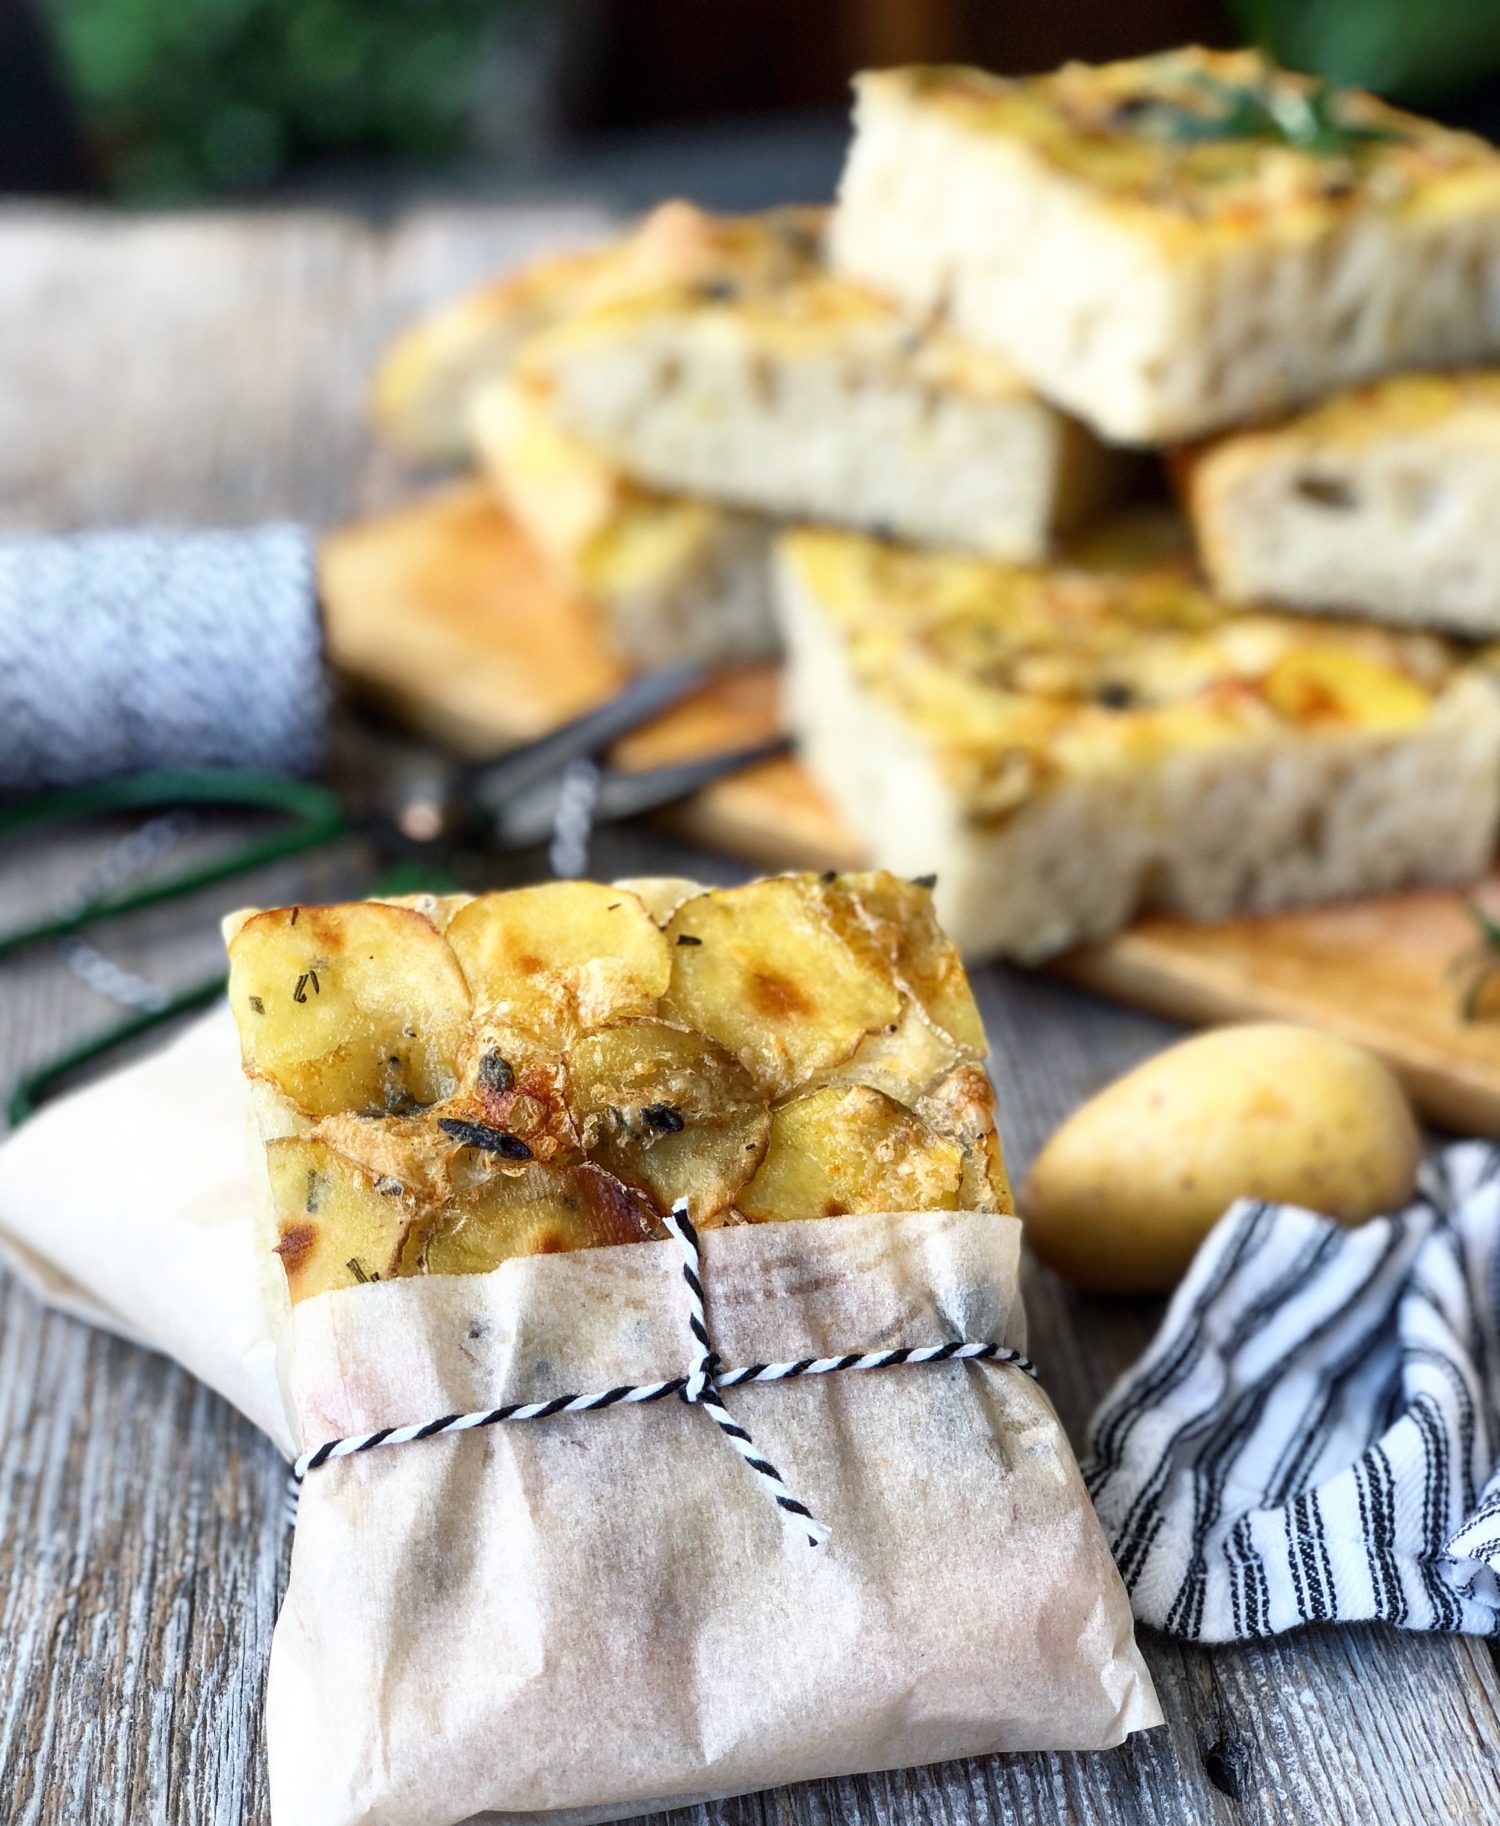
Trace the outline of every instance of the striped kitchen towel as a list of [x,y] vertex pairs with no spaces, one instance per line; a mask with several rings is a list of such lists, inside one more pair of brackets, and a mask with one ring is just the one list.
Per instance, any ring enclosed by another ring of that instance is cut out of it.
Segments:
[[1304,1210],[1243,1200],[1222,1218],[1201,1248],[1151,1348],[1112,1390],[1091,1424],[1088,1482],[1139,1619],[1180,1637],[1213,1642],[1268,1635],[1310,1622],[1378,1618],[1409,1628],[1500,1635],[1500,1148],[1468,1142],[1449,1147],[1424,1173],[1421,1197],[1403,1213],[1348,1230]]

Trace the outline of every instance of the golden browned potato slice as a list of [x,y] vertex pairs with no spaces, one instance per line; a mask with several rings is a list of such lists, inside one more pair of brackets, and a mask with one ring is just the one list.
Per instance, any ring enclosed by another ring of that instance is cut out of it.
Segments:
[[651,1020],[613,1026],[580,1042],[569,1054],[569,1097],[587,1154],[619,1179],[645,1192],[661,1213],[685,1198],[695,1223],[707,1222],[730,1206],[761,1163],[772,1123],[768,1104],[747,1071],[734,1056],[705,1036]]
[[[868,1084],[910,1104],[968,1059],[982,1055],[982,1029],[955,949],[938,928],[932,912],[930,884],[906,882],[887,874],[847,874],[828,885],[827,903],[834,928],[854,953],[867,959],[902,992],[902,1012],[897,1022],[866,1035],[849,1058],[817,1073],[805,1088],[823,1084]],[[973,1034],[980,1035],[980,1053],[974,1051]]]
[[786,876],[698,896],[680,906],[665,931],[671,950],[671,981],[662,1001],[662,1013],[715,1038],[737,1055],[769,1096],[784,1095],[823,1070],[850,1057],[866,1035],[897,1025],[902,1013],[902,996],[872,948],[855,949],[839,935],[827,885],[810,876]]
[[659,877],[632,877],[617,883],[640,898],[659,925],[665,926],[680,905],[705,891],[700,882],[687,878],[663,876]]
[[934,909],[931,878],[912,883],[884,871],[842,875],[835,886],[851,900],[882,956],[889,962],[902,986],[909,990],[932,1025],[953,1040],[964,1057],[982,1060],[987,1049],[984,1028],[957,948],[939,926]]
[[451,1096],[458,1084],[460,1056],[468,1030],[469,992],[449,947],[424,916],[415,910],[371,902],[332,907],[300,906],[259,913],[246,922],[231,944],[229,995],[238,1026],[246,1069],[270,1080],[301,1110],[315,1116],[344,1112],[401,1115]]
[[870,1085],[905,1103],[914,1104],[920,1096],[937,1087],[958,1065],[963,1055],[954,1041],[933,1026],[915,1001],[906,1001],[896,1024],[863,1037],[851,1057],[813,1075],[804,1086],[807,1090],[830,1085]]
[[789,1102],[775,1112],[768,1151],[761,1168],[739,1201],[739,1209],[755,1221],[804,1219],[860,1212],[897,1212],[958,1208],[964,1167],[963,1150],[891,1098],[867,1086],[829,1087]]
[[1010,1214],[1014,1207],[995,1118],[994,1090],[983,1067],[968,1063],[946,1075],[916,1101],[917,1112],[929,1126],[958,1143],[965,1157],[960,1203],[965,1209],[995,1209]]
[[403,1275],[484,1273],[513,1256],[558,1252],[643,1241],[661,1233],[653,1212],[644,1200],[597,1167],[586,1163],[567,1167],[526,1166],[511,1174],[498,1175],[413,1226],[406,1238],[397,1271]]
[[281,1257],[293,1303],[327,1290],[387,1276],[395,1269],[402,1241],[412,1219],[412,1209],[401,1182],[369,1174],[320,1141],[285,1137],[268,1143],[266,1156]]
[[670,977],[670,960],[664,936],[640,899],[626,889],[585,882],[563,881],[478,898],[455,914],[445,933],[473,994],[475,1016],[481,1024],[524,1031],[552,1044],[607,1022],[651,1014]]
[[340,1158],[372,1178],[382,1180],[387,1190],[394,1184],[421,1202],[449,1195],[452,1185],[452,1166],[455,1144],[431,1119],[448,1104],[438,1104],[430,1114],[377,1120],[344,1112],[321,1118],[311,1128],[311,1139],[324,1144]]

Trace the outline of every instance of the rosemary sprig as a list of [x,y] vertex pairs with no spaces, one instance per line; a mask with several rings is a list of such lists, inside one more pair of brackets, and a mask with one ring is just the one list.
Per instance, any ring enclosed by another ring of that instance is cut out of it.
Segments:
[[1485,992],[1500,971],[1500,921],[1475,902],[1466,904],[1465,911],[1476,926],[1480,935],[1477,943],[1460,954],[1449,966],[1448,975],[1466,977],[1459,1003],[1459,1012],[1462,1022],[1471,1023],[1480,1019]]
[[1350,153],[1357,145],[1392,141],[1399,136],[1387,129],[1341,119],[1338,104],[1342,92],[1322,78],[1310,91],[1293,84],[1279,84],[1268,69],[1255,83],[1235,84],[1203,72],[1194,72],[1188,80],[1214,105],[1204,110],[1157,98],[1136,113],[1138,123],[1169,142],[1185,144],[1232,140],[1264,140],[1327,157]]

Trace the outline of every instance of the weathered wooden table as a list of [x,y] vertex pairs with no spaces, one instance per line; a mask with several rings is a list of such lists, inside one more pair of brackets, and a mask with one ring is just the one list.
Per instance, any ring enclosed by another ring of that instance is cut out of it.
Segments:
[[[336,215],[202,217],[130,224],[102,214],[0,213],[0,528],[28,530],[143,522],[242,524],[285,515],[320,526],[397,497],[402,481],[366,435],[361,406],[372,353],[411,310],[546,238],[588,232],[589,210],[429,212],[379,230]],[[283,1575],[282,1463],[250,1426],[170,1364],[44,1311],[0,1277],[0,1823],[236,1826],[268,1818],[260,1714],[268,1647]],[[1029,1821],[1418,1826],[1500,1820],[1500,1678],[1490,1645],[1367,1628],[1335,1630],[1211,1653],[1146,1639],[1169,1725],[1110,1755],[1017,1757],[807,1786],[692,1811],[701,1823],[857,1820],[870,1826]],[[1080,1097],[1161,1042],[1163,1028],[1029,975],[996,969],[979,973],[1013,1173]],[[1027,1285],[1035,1356],[1075,1443],[1103,1388],[1149,1337],[1156,1309],[1086,1301],[1034,1266]],[[0,1084],[108,1019],[111,1012],[47,955],[0,967]],[[110,939],[120,957],[184,982],[215,954],[210,906],[161,908]],[[0,872],[0,924],[55,896],[75,859],[59,854]],[[600,868],[734,875],[725,860],[685,857],[658,838],[616,836]],[[318,890],[306,876],[284,884],[287,897]]]

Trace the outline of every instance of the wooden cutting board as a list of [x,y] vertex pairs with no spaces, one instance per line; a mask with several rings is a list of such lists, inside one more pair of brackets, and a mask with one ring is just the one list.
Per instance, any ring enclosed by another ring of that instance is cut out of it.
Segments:
[[[481,487],[465,483],[326,537],[321,554],[321,584],[331,657],[344,674],[410,725],[468,755],[489,754],[539,733],[616,690],[624,675],[602,643],[586,603],[568,594]],[[1264,1016],[1311,1022],[1367,1045],[1391,1060],[1430,1118],[1452,1128],[1500,1136],[1500,982],[1488,1018],[1464,1022],[1453,968],[1476,938],[1464,904],[1475,897],[1500,912],[1499,872],[1473,893],[1421,892],[1204,928],[1169,918],[1147,918],[1108,943],[1073,952],[1052,966],[1058,974],[1125,1001],[1188,1022]],[[765,866],[848,866],[860,862],[860,847],[801,767],[782,758],[713,785],[671,816],[683,835]],[[622,766],[647,766],[761,739],[779,728],[774,666],[736,668],[620,745],[613,757]]]

